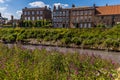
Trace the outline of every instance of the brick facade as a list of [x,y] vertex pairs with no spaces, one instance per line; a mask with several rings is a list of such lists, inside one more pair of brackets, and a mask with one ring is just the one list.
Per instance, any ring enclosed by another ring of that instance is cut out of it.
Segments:
[[[120,5],[115,5],[111,6],[105,5],[107,6],[95,6],[95,4],[91,7],[77,7],[73,6],[73,7],[68,9],[66,8],[62,9],[64,8],[60,7],[59,5],[57,9],[54,5],[53,14],[53,26],[56,27],[63,27],[78,28],[87,28],[94,27],[100,24],[102,24],[106,26],[110,26],[110,27],[116,24],[120,23]],[[64,16],[67,15],[69,16]]]
[[42,8],[30,8],[24,7],[26,8],[22,9],[22,13],[21,18],[23,20],[33,20],[31,21],[38,20],[45,20],[43,19],[47,20],[51,20],[51,14],[52,16],[50,8],[46,8],[48,7],[46,6]]

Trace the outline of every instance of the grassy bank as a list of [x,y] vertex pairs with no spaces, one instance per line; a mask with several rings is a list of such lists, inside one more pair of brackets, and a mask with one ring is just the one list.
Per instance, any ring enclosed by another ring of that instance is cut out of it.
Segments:
[[111,50],[120,51],[120,25],[118,25],[111,28],[92,28],[76,29],[72,29],[56,28],[58,29],[51,28],[45,29],[47,28],[1,28],[0,31],[0,40],[4,42],[22,42],[27,43],[44,44],[52,45],[63,46],[78,47],[87,48],[96,49],[100,49]]
[[100,56],[96,56],[94,55],[90,56],[87,54],[67,53],[65,54],[54,51],[50,52],[48,52],[44,49],[40,50],[37,50],[37,49],[33,51],[24,49],[25,48],[17,47],[9,48],[1,44],[0,45],[0,80],[114,80],[117,76],[116,68],[119,66],[112,61],[103,60]]

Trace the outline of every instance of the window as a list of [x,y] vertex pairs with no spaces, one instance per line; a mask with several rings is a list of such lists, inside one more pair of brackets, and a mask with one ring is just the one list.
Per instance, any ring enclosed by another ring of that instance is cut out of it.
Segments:
[[62,12],[59,12],[60,16],[62,15]]
[[28,10],[28,15],[30,15],[30,12]]
[[88,18],[88,21],[91,21],[92,17],[90,15]]
[[28,17],[28,20],[30,20],[30,17]]
[[76,15],[76,11],[73,11],[73,15]]
[[35,19],[34,15],[32,18],[33,22]]
[[39,20],[39,16],[37,16],[37,20]]
[[55,18],[54,16],[53,21],[56,22],[56,17]]
[[87,21],[87,16],[85,16],[84,19],[84,21]]
[[92,15],[92,11],[89,11],[89,15]]
[[83,11],[80,11],[80,15],[83,15]]
[[80,16],[80,21],[84,20],[83,19],[83,16]]
[[34,11],[32,11],[32,15],[34,15]]
[[81,22],[79,26],[80,26],[81,29],[83,26],[83,24]]
[[91,28],[91,23],[88,23],[88,28]]
[[40,15],[40,19],[43,19],[42,15],[41,17]]
[[84,28],[87,28],[87,23],[85,23],[84,26]]
[[27,12],[25,10],[24,15],[27,15]]
[[63,16],[65,16],[65,11],[63,11]]
[[56,16],[56,12],[53,12],[53,16]]
[[101,19],[104,19],[104,16],[101,16]]
[[88,13],[88,11],[84,11],[84,14],[87,15]]
[[66,16],[69,16],[69,11],[66,11]]
[[76,17],[76,22],[80,21],[79,20],[79,17]]
[[25,17],[25,20],[27,20],[27,17]]
[[37,14],[39,14],[39,11],[37,11]]
[[43,11],[40,11],[41,16],[43,13]]
[[75,12],[78,14],[76,15],[79,15],[79,11]]

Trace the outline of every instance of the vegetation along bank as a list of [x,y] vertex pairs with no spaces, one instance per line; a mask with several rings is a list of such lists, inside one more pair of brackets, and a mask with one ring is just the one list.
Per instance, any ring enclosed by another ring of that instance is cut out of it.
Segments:
[[9,43],[16,42],[20,43],[24,43],[28,44],[28,43],[32,44],[36,44],[51,45],[59,46],[74,47],[84,48],[95,49],[109,50],[120,51],[120,25],[118,25],[111,28],[84,28],[80,29],[76,28],[75,29],[63,28],[1,28],[0,31],[0,38],[1,42],[5,42]]

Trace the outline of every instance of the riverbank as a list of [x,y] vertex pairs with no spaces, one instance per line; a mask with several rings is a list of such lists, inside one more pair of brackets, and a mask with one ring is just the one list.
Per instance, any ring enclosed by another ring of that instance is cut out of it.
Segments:
[[36,39],[27,39],[25,40],[21,42],[22,41],[18,42],[5,42],[0,40],[1,43],[8,44],[18,44],[27,45],[40,46],[38,45],[42,46],[40,45],[45,46],[57,47],[55,46],[59,47],[63,47],[64,49],[64,47],[68,48],[72,48],[83,49],[95,50],[102,51],[115,52],[120,52],[120,49],[118,48],[112,48],[98,47],[87,45],[83,45],[85,46],[81,45],[70,44],[66,44],[68,45],[63,44],[59,41],[40,41]]
[[17,44],[4,44],[6,45],[10,48],[13,48],[11,47],[16,46],[21,47],[25,49],[31,50],[40,49],[38,50],[44,49],[48,51],[57,51],[63,53],[73,53],[86,54],[87,53],[89,55],[95,55],[99,56],[103,59],[109,60],[113,62],[118,63],[120,64],[120,52],[113,52],[115,51],[111,52],[111,51],[97,50],[84,49],[76,48],[65,47],[53,46],[44,45],[40,45],[36,44],[38,45],[35,45],[31,44],[33,45],[27,44],[28,45],[24,44],[19,44],[21,43]]
[[106,51],[120,51],[120,33],[119,35],[120,29],[120,25],[118,25],[112,28],[92,28],[74,29],[56,28],[48,28],[50,29],[44,28],[1,28],[0,31],[0,38],[1,42],[8,43],[15,43],[30,44],[47,45],[56,46],[71,47],[87,49],[108,50]]

